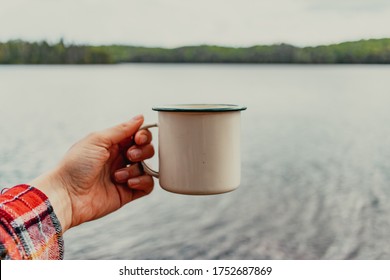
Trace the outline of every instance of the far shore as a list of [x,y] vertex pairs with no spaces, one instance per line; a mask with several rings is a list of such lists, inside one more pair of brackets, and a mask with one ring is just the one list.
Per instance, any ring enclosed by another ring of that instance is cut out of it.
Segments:
[[170,63],[179,64],[183,63],[200,64],[390,64],[390,38],[383,39],[373,39],[310,47],[298,47],[287,44],[261,45],[237,48],[233,47],[204,45],[173,48],[145,47],[121,45],[103,45],[99,46],[87,45],[66,44],[61,40],[56,43],[49,43],[45,41],[35,42],[29,42],[21,40],[16,40],[0,43],[0,64],[45,64],[52,65],[75,64],[110,64],[133,63]]

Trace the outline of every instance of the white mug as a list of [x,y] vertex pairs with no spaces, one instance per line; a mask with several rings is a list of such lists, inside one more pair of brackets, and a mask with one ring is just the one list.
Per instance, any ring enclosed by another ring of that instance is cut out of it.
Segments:
[[162,188],[173,193],[196,195],[204,195],[224,193],[235,189],[240,185],[241,171],[240,142],[240,119],[241,111],[247,108],[242,106],[221,104],[187,104],[183,105],[172,105],[153,107],[152,109],[158,112],[158,124],[145,125],[141,129],[153,127],[159,127],[158,142],[159,172],[154,171],[144,162],[141,162],[145,172],[159,179],[159,183]]

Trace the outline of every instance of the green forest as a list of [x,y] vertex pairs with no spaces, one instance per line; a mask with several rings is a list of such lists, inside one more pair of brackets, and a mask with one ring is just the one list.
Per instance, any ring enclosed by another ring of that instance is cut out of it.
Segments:
[[311,64],[385,64],[390,63],[390,39],[370,39],[336,44],[308,47],[298,47],[287,44],[261,45],[236,48],[232,47],[205,45],[180,47],[176,48],[169,48],[147,47],[120,45],[107,45],[97,46],[89,45],[67,44],[61,40],[56,43],[49,43],[45,41],[35,42],[29,42],[21,40],[16,40],[0,43],[0,64],[105,64],[128,63],[288,63]]

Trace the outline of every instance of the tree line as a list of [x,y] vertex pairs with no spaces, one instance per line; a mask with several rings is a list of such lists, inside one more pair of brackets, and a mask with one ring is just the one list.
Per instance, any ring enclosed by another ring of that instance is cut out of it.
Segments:
[[390,63],[390,39],[371,39],[312,47],[298,47],[287,44],[261,45],[241,48],[205,45],[174,48],[160,48],[119,45],[111,45],[101,46],[66,44],[61,40],[56,43],[49,43],[45,41],[31,42],[16,40],[0,43],[0,64],[103,64],[126,63],[245,63],[287,63],[316,64],[351,63],[365,63],[385,64]]

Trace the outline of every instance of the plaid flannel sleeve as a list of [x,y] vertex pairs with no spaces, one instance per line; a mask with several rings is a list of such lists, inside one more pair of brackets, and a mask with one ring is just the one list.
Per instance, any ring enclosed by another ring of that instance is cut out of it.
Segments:
[[63,259],[63,242],[61,226],[46,195],[34,187],[27,185],[19,185],[5,191],[0,197],[0,259],[58,259]]

